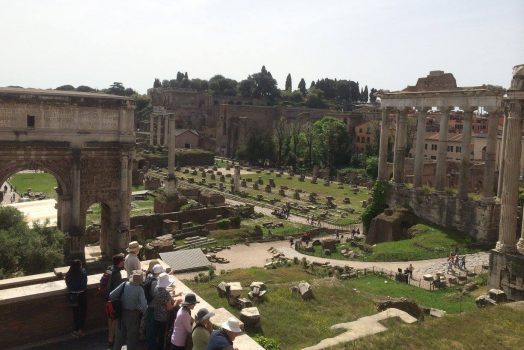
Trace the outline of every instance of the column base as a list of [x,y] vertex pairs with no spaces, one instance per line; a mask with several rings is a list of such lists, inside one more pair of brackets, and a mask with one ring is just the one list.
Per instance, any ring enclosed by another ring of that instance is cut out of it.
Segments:
[[500,253],[507,254],[513,254],[517,252],[517,247],[516,245],[512,245],[506,244],[498,240],[494,249],[496,251]]
[[505,292],[508,299],[517,301],[520,300],[524,300],[524,256],[520,254],[502,253],[495,250],[490,251],[489,264],[489,268],[488,289],[494,288],[503,290]]
[[524,254],[524,238],[520,238],[518,242],[517,243],[516,247],[517,251],[521,254]]

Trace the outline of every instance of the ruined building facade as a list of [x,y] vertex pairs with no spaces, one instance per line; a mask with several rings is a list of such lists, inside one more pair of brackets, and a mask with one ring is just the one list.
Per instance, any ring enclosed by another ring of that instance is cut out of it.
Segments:
[[153,109],[149,124],[151,145],[167,145],[169,115],[175,115],[176,129],[193,129],[199,133],[199,147],[213,152],[218,155],[230,157],[234,157],[241,146],[245,144],[252,133],[267,132],[273,132],[277,122],[281,117],[290,122],[304,123],[320,119],[325,116],[331,116],[340,120],[346,124],[348,132],[352,134],[355,126],[363,121],[379,117],[379,111],[372,108],[361,111],[345,112],[338,112],[326,109],[316,109],[299,107],[277,106],[268,106],[266,100],[254,99],[247,99],[236,96],[213,96],[206,92],[198,92],[190,89],[172,88],[154,88],[147,91],[151,98]]

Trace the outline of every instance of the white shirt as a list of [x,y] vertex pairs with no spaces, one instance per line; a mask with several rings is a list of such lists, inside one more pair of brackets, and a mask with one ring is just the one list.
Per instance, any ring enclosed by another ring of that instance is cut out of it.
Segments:
[[126,271],[129,279],[131,279],[132,273],[135,270],[141,270],[141,266],[140,261],[137,256],[137,255],[133,253],[129,253],[125,258],[124,264],[124,268]]

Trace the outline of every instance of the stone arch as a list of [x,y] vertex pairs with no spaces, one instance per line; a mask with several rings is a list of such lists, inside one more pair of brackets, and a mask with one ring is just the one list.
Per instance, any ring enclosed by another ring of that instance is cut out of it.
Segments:
[[69,171],[70,166],[71,168],[70,162],[64,161],[60,161],[40,160],[36,161],[32,160],[21,160],[16,160],[5,162],[0,168],[0,184],[5,182],[9,177],[23,170],[40,170],[50,174],[56,179],[59,187],[60,195],[71,195],[71,181]]

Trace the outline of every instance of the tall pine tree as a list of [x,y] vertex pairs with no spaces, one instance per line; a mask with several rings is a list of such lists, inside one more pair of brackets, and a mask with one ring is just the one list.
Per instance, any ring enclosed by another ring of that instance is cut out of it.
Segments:
[[303,95],[305,96],[307,91],[306,90],[306,84],[304,79],[302,78],[299,83],[298,86],[298,88],[302,94]]
[[286,91],[291,92],[292,90],[292,79],[290,74],[289,72],[286,78],[285,87],[285,89]]

